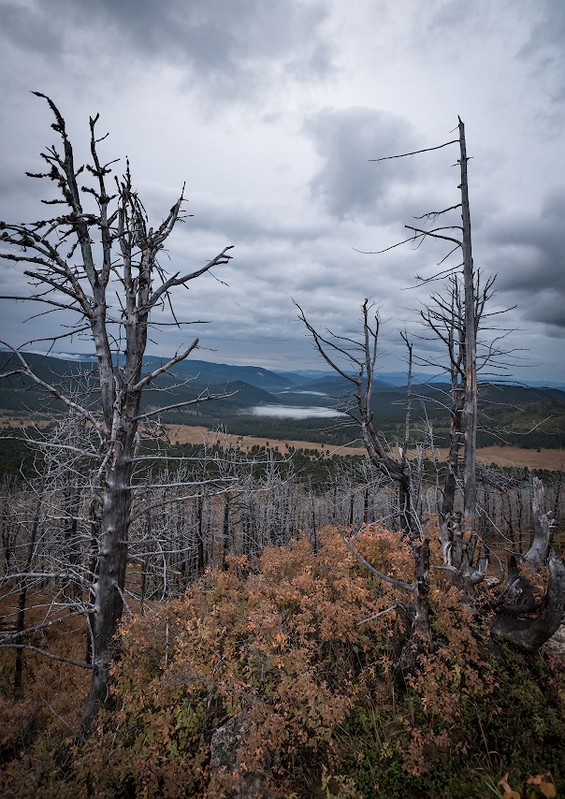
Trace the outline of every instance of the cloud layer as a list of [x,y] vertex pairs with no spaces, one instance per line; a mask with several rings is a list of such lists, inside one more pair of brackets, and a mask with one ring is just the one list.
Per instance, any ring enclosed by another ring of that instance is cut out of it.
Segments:
[[[456,147],[409,158],[376,163],[371,159],[437,145],[453,138],[458,114],[466,121],[469,149],[475,265],[499,274],[493,310],[516,305],[503,321],[510,348],[527,346],[525,378],[565,379],[561,340],[565,323],[565,180],[562,175],[565,86],[565,7],[550,0],[463,1],[363,0],[348,6],[336,0],[196,0],[192,1],[106,0],[85,4],[67,0],[1,0],[0,59],[5,98],[1,119],[0,218],[12,221],[38,218],[42,188],[23,174],[39,166],[38,152],[54,140],[48,109],[28,92],[36,89],[51,95],[65,115],[80,158],[87,157],[88,117],[100,111],[105,155],[130,159],[136,182],[150,215],[158,222],[186,180],[191,217],[171,238],[165,266],[173,271],[200,265],[229,243],[234,245],[234,260],[221,273],[201,280],[174,298],[181,318],[211,322],[176,334],[164,329],[151,345],[153,352],[171,353],[195,333],[201,337],[203,358],[283,369],[321,366],[297,316],[294,298],[316,325],[349,335],[355,331],[364,297],[372,297],[383,319],[382,346],[384,368],[400,368],[404,357],[398,329],[419,331],[416,317],[431,288],[412,289],[416,275],[429,276],[436,272],[446,249],[432,244],[386,249],[405,238],[414,217],[457,203]],[[55,317],[22,323],[31,313],[23,304],[8,303],[3,310],[0,335],[18,345],[58,328]],[[25,292],[25,280],[15,267],[1,266],[0,293]],[[88,341],[74,340],[76,350],[88,350]]]

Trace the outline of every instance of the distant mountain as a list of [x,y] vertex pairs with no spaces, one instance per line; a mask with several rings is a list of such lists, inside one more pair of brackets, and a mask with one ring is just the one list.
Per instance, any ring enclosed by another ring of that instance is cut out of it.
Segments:
[[[219,400],[218,410],[235,411],[261,404],[275,404],[281,401],[264,387],[270,386],[277,390],[288,388],[289,382],[275,374],[255,367],[239,367],[195,361],[187,369],[181,363],[171,373],[159,375],[144,391],[142,405],[144,409],[179,403],[211,395],[226,397]],[[92,360],[67,359],[25,352],[26,361],[37,376],[45,382],[56,386],[61,392],[89,398],[88,402],[95,402],[98,388]],[[61,410],[63,404],[54,400],[50,393],[25,376],[13,375],[0,381],[0,408],[12,411],[38,411]],[[0,371],[5,372],[18,368],[18,361],[12,353],[2,352],[0,356]],[[167,359],[149,357],[144,359],[145,373],[158,369]]]
[[311,382],[321,378],[327,377],[333,373],[326,370],[297,370],[293,371],[277,372],[281,376],[287,378],[290,382],[299,384]]
[[565,391],[565,383],[552,381],[546,381],[535,380],[531,381],[527,381],[526,385],[533,387],[546,388],[550,388],[557,389],[561,391]]
[[[170,420],[242,428],[247,417],[247,429],[257,432],[268,423],[253,416],[255,406],[264,405],[309,409],[333,407],[352,387],[347,380],[334,373],[311,370],[279,373],[253,366],[239,366],[188,359],[174,367],[173,374],[163,373],[145,389],[142,406],[146,410],[204,398],[212,394],[222,397],[214,402],[198,402],[181,415],[179,411],[169,412],[163,417]],[[479,387],[479,404],[485,428],[509,431],[520,436],[544,423],[540,429],[549,439],[528,438],[528,446],[553,446],[551,436],[565,436],[565,392],[556,387],[521,386],[510,383],[497,384],[481,383]],[[87,396],[90,403],[96,403],[97,385],[92,356],[82,356],[70,353],[64,357],[29,352],[25,356],[31,368],[44,382],[57,384],[62,391]],[[405,376],[402,372],[380,373],[374,385],[373,408],[378,424],[396,433],[403,423],[406,404]],[[63,408],[45,389],[40,388],[29,378],[14,375],[0,381],[0,408],[12,412],[52,412]],[[448,417],[445,400],[450,388],[447,383],[434,382],[421,374],[416,377],[427,381],[413,384],[413,417],[418,418],[423,401],[436,431],[448,431]],[[5,372],[18,366],[17,358],[7,350],[0,353],[0,371]],[[168,359],[148,355],[144,360],[145,373],[159,369]]]
[[[288,375],[283,376],[269,370],[252,366],[237,366],[219,363],[215,363],[189,358],[174,366],[172,372],[183,379],[193,378],[200,384],[208,385],[213,384],[232,383],[240,381],[267,391],[281,391],[293,385],[292,377]],[[143,362],[148,372],[153,370],[166,363],[168,359],[154,356],[146,356]]]
[[[333,393],[341,378],[332,371],[326,370],[293,370],[275,371],[260,367],[232,365],[189,358],[174,367],[174,373],[183,378],[195,378],[201,384],[236,382],[240,380],[268,391],[277,392],[295,388],[302,390],[324,391],[324,384]],[[25,353],[29,361],[38,365],[44,358],[54,372],[71,373],[77,368],[83,371],[90,369],[96,361],[94,354],[78,353],[41,353],[37,351],[29,351]],[[405,387],[407,382],[406,371],[377,372],[375,386],[380,390]],[[522,388],[527,387],[556,389],[565,392],[565,382],[534,380],[522,383],[506,380],[496,384],[501,386]],[[412,385],[443,384],[447,382],[445,376],[420,372],[415,372],[412,377]],[[169,357],[145,356],[144,361],[147,371],[155,369],[168,361]],[[0,363],[10,355],[10,351],[0,347]],[[52,362],[59,362],[66,366],[54,366]]]

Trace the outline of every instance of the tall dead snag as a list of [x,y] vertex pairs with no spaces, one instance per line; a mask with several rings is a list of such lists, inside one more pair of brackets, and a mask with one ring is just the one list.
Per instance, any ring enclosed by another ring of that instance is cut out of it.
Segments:
[[[414,563],[414,580],[412,584],[393,581],[378,571],[379,577],[412,594],[414,611],[413,634],[423,641],[431,639],[428,597],[429,549],[429,540],[424,534],[417,511],[413,503],[410,467],[407,455],[410,424],[411,398],[412,346],[406,334],[402,334],[409,355],[408,384],[408,396],[404,439],[399,447],[399,457],[393,456],[390,448],[374,425],[373,392],[380,323],[378,314],[371,315],[371,304],[366,298],[362,305],[361,335],[357,338],[336,335],[330,332],[325,337],[308,321],[301,307],[297,305],[300,320],[304,323],[313,340],[317,350],[326,363],[351,386],[350,392],[344,397],[340,407],[360,429],[367,454],[372,464],[396,485],[398,493],[398,511],[402,533],[411,544]],[[346,543],[358,558],[363,560],[350,541],[346,538]],[[364,561],[365,565],[377,573],[371,565]]]
[[[99,406],[92,407],[48,384],[32,371],[21,352],[13,351],[13,366],[5,371],[4,376],[17,373],[27,376],[48,391],[69,408],[82,416],[97,433],[99,445],[98,475],[100,482],[96,561],[91,588],[90,627],[93,669],[91,686],[83,720],[84,731],[108,696],[108,670],[115,652],[114,638],[122,612],[132,497],[132,483],[140,422],[150,415],[140,412],[143,390],[159,376],[189,356],[199,343],[195,340],[154,372],[143,375],[142,366],[153,312],[169,309],[173,322],[179,326],[172,307],[172,290],[230,261],[229,246],[205,264],[190,272],[167,275],[157,260],[170,234],[183,215],[183,191],[159,226],[150,227],[143,205],[134,188],[128,164],[123,177],[111,179],[113,162],[102,162],[99,147],[104,138],[97,135],[98,116],[90,119],[90,161],[77,169],[63,116],[50,98],[35,92],[47,102],[55,120],[52,126],[61,141],[62,151],[51,145],[41,156],[48,169],[31,177],[54,182],[57,198],[43,201],[61,212],[34,223],[1,223],[2,259],[23,266],[31,288],[30,296],[10,296],[3,299],[24,299],[37,303],[47,312],[64,311],[67,315],[62,333],[46,340],[50,342],[85,333],[95,348]],[[68,324],[68,315],[75,314],[74,323]]]
[[[477,408],[478,390],[477,334],[480,321],[485,317],[485,305],[490,297],[494,278],[489,278],[481,291],[479,274],[473,267],[471,225],[467,168],[468,162],[464,123],[458,118],[458,138],[435,147],[379,159],[404,158],[454,145],[459,146],[460,202],[443,210],[430,212],[419,218],[432,224],[428,227],[405,226],[413,233],[410,238],[393,246],[432,238],[449,244],[452,250],[439,262],[442,266],[453,253],[461,253],[462,261],[423,281],[428,282],[450,274],[450,294],[447,298],[432,296],[432,305],[422,315],[424,322],[447,345],[451,383],[451,438],[440,518],[442,547],[444,562],[442,568],[462,590],[465,602],[473,603],[475,586],[484,578],[488,567],[488,546],[482,544],[476,525],[477,503],[476,473]],[[528,651],[534,650],[556,631],[564,612],[565,565],[551,548],[551,526],[542,507],[538,485],[534,493],[535,536],[531,549],[524,558],[525,564],[536,570],[547,565],[549,576],[544,600],[537,608],[526,607],[517,600],[511,585],[523,584],[525,592],[532,592],[527,577],[519,575],[517,563],[511,561],[507,584],[496,609],[492,631],[509,639],[518,647]],[[462,224],[435,225],[437,219],[459,210]],[[498,348],[495,340],[487,349],[484,361],[508,354]],[[460,484],[463,488],[463,514],[455,512],[455,495]],[[461,481],[460,456],[463,449],[463,472]],[[539,610],[536,619],[528,614]]]
[[462,237],[465,322],[465,394],[464,417],[465,450],[464,467],[464,515],[465,525],[471,535],[475,537],[476,493],[476,445],[477,423],[477,363],[475,305],[475,288],[472,252],[471,225],[468,186],[467,165],[468,159],[467,154],[464,124],[459,117],[458,121],[460,156],[459,160],[461,183],[460,181],[461,201]]
[[[459,148],[460,183],[458,187],[461,199],[459,203],[439,211],[429,212],[418,218],[435,223],[438,218],[457,210],[461,211],[461,224],[449,224],[426,228],[405,225],[414,234],[408,239],[392,246],[399,246],[408,242],[420,242],[429,237],[449,244],[453,249],[441,260],[441,265],[455,252],[461,252],[463,262],[452,268],[445,269],[441,274],[454,273],[462,267],[463,279],[463,325],[459,332],[459,344],[461,360],[457,368],[462,368],[465,378],[453,385],[452,409],[460,421],[452,431],[455,435],[456,445],[452,439],[452,449],[449,463],[447,492],[452,490],[457,466],[460,439],[464,441],[463,454],[464,465],[463,484],[464,501],[463,520],[464,531],[471,540],[470,550],[476,549],[476,445],[477,423],[477,334],[475,276],[472,253],[471,222],[467,167],[468,161],[464,123],[458,118],[458,138],[437,146],[402,154],[372,159],[376,162],[412,156],[434,151],[457,144]],[[449,344],[455,348],[456,341],[450,337]],[[377,255],[392,249],[388,247]],[[437,279],[437,275],[424,281]]]

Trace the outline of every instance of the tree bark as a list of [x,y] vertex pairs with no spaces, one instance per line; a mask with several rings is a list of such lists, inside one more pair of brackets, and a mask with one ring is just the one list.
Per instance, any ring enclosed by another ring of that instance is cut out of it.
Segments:
[[494,634],[510,642],[520,650],[526,652],[534,652],[550,638],[560,626],[565,613],[565,564],[562,559],[551,553],[548,564],[548,583],[540,611],[536,618],[517,618],[503,611],[498,613],[493,620],[492,629]]
[[[180,328],[171,305],[171,290],[229,262],[228,247],[204,265],[186,274],[178,273],[168,276],[156,260],[181,216],[184,189],[162,222],[155,228],[149,226],[146,211],[133,188],[129,164],[123,176],[108,186],[112,162],[102,163],[98,153],[101,139],[96,132],[98,117],[90,118],[90,161],[77,169],[65,121],[55,104],[43,94],[35,93],[47,102],[56,120],[52,127],[60,137],[61,152],[53,145],[41,154],[48,171],[31,176],[55,182],[58,199],[46,201],[49,206],[62,206],[59,216],[27,224],[1,223],[3,246],[0,258],[23,266],[33,291],[24,299],[78,316],[71,330],[89,333],[95,351],[100,402],[95,410],[36,376],[19,351],[13,351],[20,366],[7,374],[24,373],[81,417],[98,436],[98,460],[95,482],[99,487],[96,538],[93,549],[90,624],[90,651],[93,668],[92,683],[83,718],[83,733],[88,733],[97,710],[107,701],[109,668],[117,650],[115,638],[122,613],[134,475],[142,392],[153,380],[186,358],[198,345],[197,339],[158,369],[141,377],[151,312],[169,306],[174,321]],[[69,335],[65,332],[53,340]]]
[[462,242],[464,281],[465,319],[465,395],[464,418],[465,452],[464,477],[464,514],[465,526],[472,535],[475,531],[476,495],[476,443],[477,421],[477,376],[475,298],[470,211],[468,188],[467,165],[468,159],[466,149],[465,130],[463,122],[459,118],[460,168],[461,181],[460,185],[462,205]]
[[532,510],[532,519],[534,527],[534,537],[531,545],[528,551],[524,556],[523,560],[535,569],[539,569],[546,560],[550,551],[552,545],[554,532],[554,525],[550,515],[544,509],[545,491],[542,481],[535,475],[533,481]]

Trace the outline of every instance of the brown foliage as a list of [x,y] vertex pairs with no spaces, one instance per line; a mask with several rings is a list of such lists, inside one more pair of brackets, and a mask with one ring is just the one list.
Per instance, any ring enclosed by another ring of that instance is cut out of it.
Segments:
[[[68,731],[61,720],[79,717],[81,693],[68,665],[29,659],[29,666],[37,664],[38,693],[49,680],[48,704],[2,700],[7,719],[2,732],[7,735],[10,724],[24,732],[31,713],[35,730],[43,729],[31,746],[22,737],[19,758],[8,763],[0,783],[0,794],[10,797],[33,795],[42,799],[86,797],[286,797],[295,796],[388,797],[472,795],[463,792],[465,769],[488,769],[492,786],[509,767],[511,784],[522,785],[529,774],[555,772],[553,763],[538,759],[534,746],[556,723],[549,716],[544,729],[545,699],[520,683],[522,665],[492,655],[487,613],[463,607],[458,591],[438,572],[433,572],[430,588],[434,643],[415,650],[410,672],[399,672],[400,653],[411,632],[403,592],[369,573],[353,556],[336,529],[322,530],[317,553],[306,539],[294,540],[288,548],[267,548],[259,559],[230,558],[225,570],[211,570],[180,599],[154,606],[122,625],[121,656],[112,671],[114,707],[102,713],[92,738],[80,749],[67,737],[72,759],[52,759]],[[383,573],[406,583],[414,566],[409,546],[377,525],[366,526],[354,538],[356,549]],[[508,754],[498,756],[507,727],[521,707],[542,730],[521,744],[529,758],[527,770],[518,773]],[[558,671],[545,684],[557,707],[561,703]],[[434,540],[432,556],[439,560],[439,546]]]
[[[343,723],[363,688],[363,673],[375,649],[371,633],[357,622],[380,611],[388,600],[360,570],[335,530],[325,530],[320,554],[315,554],[307,539],[293,541],[289,549],[268,548],[255,564],[244,558],[231,558],[226,571],[211,571],[181,599],[127,624],[123,630],[121,659],[113,672],[118,708],[103,717],[98,740],[79,760],[84,780],[104,767],[106,790],[96,795],[108,796],[127,780],[144,787],[150,795],[179,796],[182,787],[191,796],[205,795],[209,776],[209,749],[212,732],[229,719],[244,719],[245,732],[232,771],[212,775],[217,789],[235,789],[244,774],[265,772],[269,796],[283,795],[292,773],[306,759],[314,765],[321,751],[326,758],[336,726]],[[393,617],[382,623],[396,625]]]

